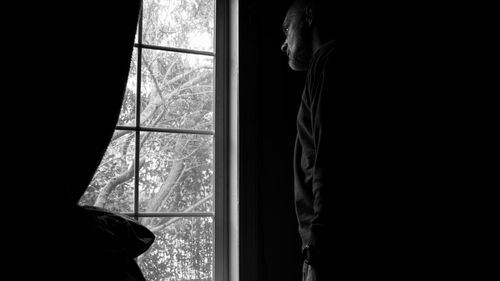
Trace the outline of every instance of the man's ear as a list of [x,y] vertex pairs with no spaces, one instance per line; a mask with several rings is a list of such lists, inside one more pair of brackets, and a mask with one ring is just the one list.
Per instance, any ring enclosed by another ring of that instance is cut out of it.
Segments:
[[314,20],[314,16],[313,9],[312,5],[309,4],[305,9],[305,13],[306,21],[308,25],[308,27],[311,27]]

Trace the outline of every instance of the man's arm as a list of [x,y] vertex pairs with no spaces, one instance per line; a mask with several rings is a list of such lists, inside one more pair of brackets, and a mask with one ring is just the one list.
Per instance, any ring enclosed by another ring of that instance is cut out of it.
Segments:
[[312,96],[312,120],[314,137],[315,155],[313,178],[314,215],[311,226],[311,236],[310,245],[312,253],[311,258],[317,262],[335,257],[332,252],[334,247],[342,243],[339,233],[342,229],[342,214],[345,210],[341,209],[342,193],[346,187],[341,178],[346,175],[342,172],[343,154],[345,150],[342,139],[345,117],[341,103],[342,97],[346,94],[338,77],[335,62],[328,56],[324,62],[318,62],[313,70],[310,92]]

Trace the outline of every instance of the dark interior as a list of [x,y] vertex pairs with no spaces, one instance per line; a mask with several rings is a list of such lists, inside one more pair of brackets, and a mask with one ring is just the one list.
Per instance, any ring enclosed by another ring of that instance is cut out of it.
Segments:
[[[24,188],[12,198],[25,198],[21,207],[12,201],[8,206],[22,215],[6,232],[20,249],[9,259],[22,262],[16,264],[19,276],[50,277],[55,270],[60,276],[79,276],[81,268],[78,263],[87,264],[92,255],[78,256],[71,248],[82,248],[70,226],[74,215],[70,207],[80,196],[93,173],[106,146],[116,120],[125,81],[138,7],[130,0],[125,19],[114,10],[115,4],[92,4],[70,5],[68,13],[58,13],[58,7],[43,6],[34,8],[28,26],[38,34],[21,47],[32,59],[26,71],[38,74],[28,83],[19,79],[33,96],[26,114],[30,116],[30,123],[20,122],[32,132],[36,131],[41,140],[37,145],[18,143],[27,154],[16,158],[25,160],[15,167],[35,167],[29,175],[18,169]],[[292,155],[295,138],[295,119],[305,74],[289,71],[286,56],[279,50],[284,38],[280,27],[290,1],[261,1],[239,0],[239,48],[240,184],[240,281],[301,280],[300,240],[293,205]],[[449,199],[450,189],[459,194],[458,185],[468,181],[454,151],[460,144],[456,142],[455,119],[448,117],[454,109],[448,109],[449,95],[436,95],[437,88],[430,86],[438,70],[422,73],[421,53],[410,56],[399,48],[406,43],[393,38],[400,30],[385,31],[382,25],[372,28],[379,31],[368,58],[380,63],[371,80],[378,81],[373,92],[385,94],[377,103],[386,132],[392,132],[390,128],[403,128],[404,135],[389,135],[400,139],[393,144],[404,151],[392,159],[415,159],[391,165],[399,169],[389,198],[378,194],[385,204],[382,209],[385,215],[379,227],[388,235],[377,233],[389,243],[383,255],[390,261],[407,265],[409,269],[396,269],[411,276],[427,274],[444,268],[443,276],[457,270],[455,261],[463,249],[454,247],[457,237],[455,201]],[[113,93],[109,100],[103,99],[100,107],[78,94],[95,85],[83,83],[82,74],[90,72],[94,74],[83,79],[99,85]],[[70,134],[82,134],[81,150],[76,154],[68,155],[64,138]],[[73,175],[65,171],[54,171],[51,166],[66,160],[72,171],[81,171],[81,175]],[[52,107],[54,100],[66,100],[69,106],[57,106],[58,112]],[[406,229],[393,227],[392,221],[404,221]],[[74,31],[63,42],[58,38],[68,30]],[[69,190],[67,184],[77,177],[79,181]],[[404,188],[398,189],[408,177],[413,180]],[[115,45],[116,52],[106,52],[108,44]],[[82,157],[89,160],[77,163],[69,160]],[[78,131],[68,130],[69,125],[79,127]],[[89,62],[97,60],[105,63],[96,65]],[[101,29],[102,21],[109,28]],[[101,7],[97,14],[94,5]],[[393,83],[387,83],[387,74]],[[60,116],[73,116],[62,120]],[[55,79],[59,87],[53,87]],[[387,147],[395,147],[381,141]]]

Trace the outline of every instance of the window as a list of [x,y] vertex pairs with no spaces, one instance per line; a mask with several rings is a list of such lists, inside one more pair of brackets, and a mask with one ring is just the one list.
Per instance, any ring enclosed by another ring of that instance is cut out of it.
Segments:
[[227,72],[225,68],[227,64],[227,36],[223,36],[227,29],[227,0],[144,0],[138,26],[128,82],[118,123],[110,144],[90,185],[80,200],[80,204],[100,207],[132,216],[155,233],[156,241],[147,252],[136,259],[147,280],[227,280],[227,220],[227,127]]

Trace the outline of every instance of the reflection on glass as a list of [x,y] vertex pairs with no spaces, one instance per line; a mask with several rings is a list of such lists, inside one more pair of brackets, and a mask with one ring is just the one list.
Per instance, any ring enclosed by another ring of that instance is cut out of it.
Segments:
[[134,172],[134,161],[135,133],[131,131],[120,130],[116,130],[95,175],[89,186],[80,200],[79,204],[99,207],[118,212],[133,212]]
[[142,39],[144,44],[208,51],[213,51],[214,19],[214,0],[144,0],[143,7],[143,34]]
[[176,217],[172,218],[142,218],[140,222],[152,230],[156,237],[154,244],[142,255],[138,257],[137,262],[147,280],[152,281],[196,280],[211,281],[213,274],[213,253],[214,241],[213,218],[209,217],[191,218],[183,218]]
[[212,135],[177,134],[141,132],[141,146],[140,155],[141,159],[139,191],[139,212],[154,212],[212,212],[213,208],[213,139]]

